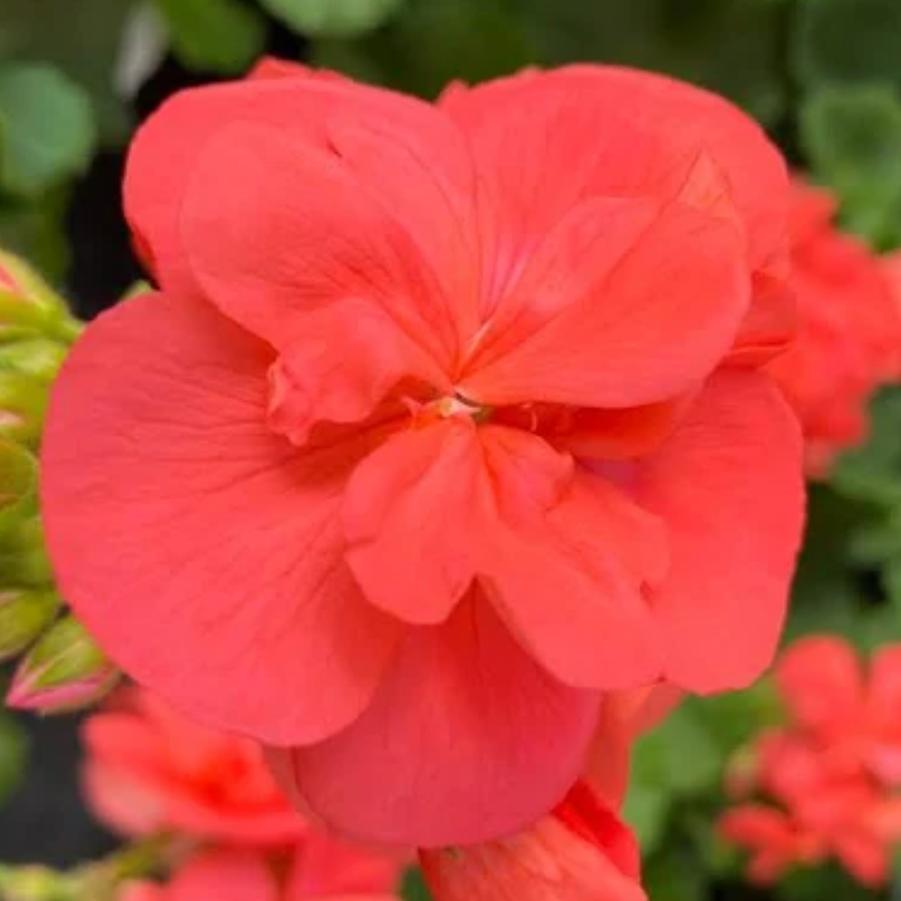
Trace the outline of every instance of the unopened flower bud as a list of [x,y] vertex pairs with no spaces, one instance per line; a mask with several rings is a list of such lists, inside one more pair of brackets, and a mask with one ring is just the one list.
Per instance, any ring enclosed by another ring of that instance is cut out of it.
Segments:
[[48,384],[55,376],[67,353],[67,346],[59,342],[45,338],[31,338],[0,344],[0,370],[8,370],[35,378]]
[[15,867],[0,865],[0,897],[5,901],[76,901],[76,897],[65,875],[42,866],[33,866]]
[[67,712],[92,705],[111,690],[118,680],[119,672],[79,622],[73,616],[65,616],[48,630],[21,662],[14,676],[6,701],[9,707],[50,713]]
[[27,518],[34,515],[37,509],[36,501],[37,465],[35,458],[29,451],[13,442],[0,439],[0,541],[4,540],[5,536],[17,529]]
[[40,437],[47,400],[46,386],[39,381],[21,372],[0,369],[0,438],[35,446]]
[[11,254],[0,250],[0,340],[40,334],[68,343],[76,337],[80,330],[80,324],[69,312],[64,300],[25,262]]
[[0,589],[0,661],[12,658],[24,651],[40,636],[50,623],[59,608],[59,599],[54,592],[47,590],[9,589]]
[[23,519],[12,529],[0,534],[0,569],[6,585],[24,586],[38,588],[52,584],[54,577],[46,551],[42,526],[39,516],[34,515]]

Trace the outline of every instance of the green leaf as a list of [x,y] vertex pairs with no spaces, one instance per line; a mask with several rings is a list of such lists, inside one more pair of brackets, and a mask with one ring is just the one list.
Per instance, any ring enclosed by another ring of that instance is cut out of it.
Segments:
[[27,745],[24,733],[10,716],[0,710],[0,806],[4,803],[18,784],[23,774],[27,756]]
[[828,84],[885,82],[901,89],[901,5],[895,0],[808,0],[799,4],[798,26],[794,41],[796,70],[800,80],[807,86],[815,88]]
[[387,20],[402,4],[405,0],[260,0],[263,6],[293,29],[308,36],[344,36],[359,35],[375,28]]
[[339,69],[358,77],[429,97],[436,96],[451,80],[460,79],[473,83],[508,73],[540,59],[539,49],[527,34],[527,14],[510,0],[488,3],[478,0],[411,0],[377,33],[352,40],[319,40],[313,45],[314,60],[320,65]]
[[643,883],[649,898],[655,901],[704,901],[707,897],[707,886],[708,878],[701,861],[696,859],[695,850],[691,845],[668,843],[662,851],[647,860],[643,869]]
[[663,789],[674,795],[689,795],[718,785],[723,757],[707,725],[691,705],[683,704],[672,713],[664,723],[641,738],[637,744],[633,758],[632,777],[636,783]]
[[243,72],[263,51],[265,39],[265,22],[257,12],[235,0],[155,0],[170,32],[174,52],[184,64],[190,68],[233,74]]
[[801,111],[801,138],[815,175],[836,189],[841,196],[843,219],[848,228],[863,235],[879,247],[888,248],[901,242],[901,103],[892,88],[884,85],[865,85],[827,88],[816,93],[807,100]]
[[726,94],[765,122],[774,122],[785,109],[787,81],[781,57],[788,12],[778,4],[751,0],[631,0],[624,2],[597,3],[554,0],[526,0],[530,13],[526,20],[533,32],[533,40],[542,48],[541,61],[556,64],[578,59],[620,63],[669,73]]
[[424,881],[421,871],[417,868],[411,867],[405,874],[402,885],[401,894],[403,901],[431,901],[431,895]]
[[0,59],[32,61],[55,65],[88,92],[104,141],[119,142],[127,136],[128,116],[114,87],[114,73],[120,58],[123,30],[126,22],[136,6],[135,0],[10,0],[0,0]]
[[17,64],[0,69],[0,183],[7,191],[20,194],[32,194],[48,188],[81,171],[89,164],[94,148],[96,136],[91,108],[85,92],[60,72],[48,66],[25,64]]
[[[870,405],[870,437],[866,444],[843,455],[837,464],[831,478],[832,485],[842,494],[883,507],[895,508],[901,506],[901,430],[897,427],[901,419],[901,388],[891,387],[880,392]],[[901,531],[901,518],[896,525]]]
[[623,810],[623,818],[634,829],[643,853],[647,855],[655,851],[663,837],[671,805],[670,794],[659,788],[632,781]]
[[60,281],[67,269],[70,258],[70,251],[64,231],[64,215],[71,192],[66,184],[42,194],[37,198],[0,198],[0,247],[18,254],[30,260],[54,282]]

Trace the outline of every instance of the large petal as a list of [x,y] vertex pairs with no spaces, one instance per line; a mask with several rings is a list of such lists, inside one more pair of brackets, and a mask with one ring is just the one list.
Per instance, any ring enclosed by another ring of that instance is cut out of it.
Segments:
[[[730,348],[748,305],[750,288],[741,236],[732,223],[677,202],[661,208],[648,201],[595,200],[589,217],[571,217],[562,224],[561,245],[570,245],[567,251],[536,255],[532,266],[555,273],[534,278],[528,269],[522,278],[522,288],[529,296],[565,295],[568,304],[554,304],[551,315],[536,316],[535,305],[503,330],[516,337],[496,342],[473,360],[459,390],[482,403],[504,404],[540,401],[592,407],[633,407],[673,398],[703,380]],[[619,252],[598,253],[596,247],[615,247]]]
[[[179,221],[187,192],[209,143],[237,122],[289,134],[306,148],[307,153],[327,158],[342,178],[382,206],[408,236],[455,305],[454,315],[466,320],[465,307],[475,308],[473,289],[477,260],[474,248],[473,217],[467,211],[473,195],[471,161],[461,135],[448,118],[419,100],[311,71],[306,76],[298,69],[293,77],[256,79],[183,91],[168,101],[140,130],[130,152],[125,183],[125,207],[139,247],[165,288],[184,295],[197,287],[186,261]],[[277,198],[301,213],[323,193],[295,180],[304,195]],[[229,170],[216,187],[230,192],[251,173],[242,168]],[[323,230],[318,234],[322,245],[331,245],[337,234]],[[252,162],[254,170],[265,163],[263,154]],[[240,228],[240,222],[230,221],[227,228]],[[227,231],[219,220],[216,232]]]
[[479,534],[481,580],[503,618],[521,642],[555,676],[571,686],[610,689],[629,687],[653,681],[660,674],[661,664],[656,627],[643,592],[646,586],[659,580],[667,565],[666,539],[660,522],[640,509],[609,482],[581,468],[559,490],[561,458],[542,439],[519,431],[489,426],[480,431],[493,491],[491,517]]
[[321,421],[342,424],[360,423],[373,415],[394,388],[394,401],[402,402],[406,391],[410,400],[422,395],[430,399],[438,385],[451,390],[442,373],[416,343],[406,336],[386,312],[372,304],[358,299],[337,302],[314,310],[301,317],[302,326],[270,369],[271,394],[269,408],[269,424],[274,430],[286,435],[298,446],[306,444],[315,425]]
[[370,601],[410,623],[433,624],[445,620],[476,577],[513,632],[541,663],[567,684],[593,688],[620,688],[648,682],[659,676],[661,667],[654,621],[642,593],[643,585],[659,579],[666,566],[666,543],[661,523],[636,506],[614,486],[584,469],[574,479],[573,460],[529,432],[492,425],[477,427],[468,417],[452,417],[442,422],[397,434],[361,463],[350,480],[343,510],[349,562]]
[[712,377],[687,416],[659,451],[637,466],[634,487],[638,503],[662,518],[668,527],[671,567],[665,582],[651,592],[651,603],[657,616],[667,654],[666,678],[688,689],[704,692],[740,687],[755,679],[771,660],[781,627],[803,522],[804,497],[801,470],[801,443],[797,421],[767,377],[752,372],[724,370]]
[[288,752],[296,786],[312,810],[333,827],[356,838],[427,847],[483,841],[524,828],[559,802],[576,779],[596,721],[599,695],[562,686],[534,664],[512,639],[483,599],[475,594],[461,604],[446,624],[415,628],[369,709],[347,730],[320,744]]
[[647,901],[639,882],[639,852],[634,836],[613,812],[598,802],[586,786],[578,784],[553,814],[543,818],[521,834],[472,847],[423,851],[420,856],[425,877],[435,901],[604,901]]
[[396,434],[358,466],[348,485],[343,508],[343,519],[348,546],[347,559],[370,602],[412,624],[434,624],[444,620],[468,589],[475,574],[476,547],[482,536],[473,533],[479,523],[475,506],[483,479],[483,467],[475,426],[468,417],[452,417],[444,421]]
[[433,274],[424,263],[410,235],[377,200],[371,189],[359,182],[335,155],[312,146],[293,131],[240,123],[223,129],[200,153],[196,172],[187,189],[182,218],[183,241],[192,270],[207,297],[231,317],[279,348],[303,335],[310,312],[341,303],[365,301],[389,314],[403,333],[427,347],[449,367],[457,346],[449,308]]
[[574,200],[594,195],[663,195],[677,188],[699,153],[708,153],[725,174],[738,210],[747,227],[753,268],[782,264],[787,253],[788,176],[783,158],[754,121],[723,98],[689,84],[660,75],[619,67],[579,65],[548,72],[530,71],[468,89],[455,84],[440,102],[469,136],[483,178],[505,207],[491,212],[500,232],[498,242],[509,259],[560,218],[560,211],[571,207]]
[[205,304],[148,294],[117,307],[92,324],[67,360],[53,394],[43,446],[42,499],[49,547],[62,593],[105,648],[126,671],[202,722],[283,743],[321,739],[353,720],[368,702],[394,645],[396,627],[364,600],[343,560],[337,508],[347,473],[372,438],[337,443],[305,454],[266,428],[267,372],[272,352]]

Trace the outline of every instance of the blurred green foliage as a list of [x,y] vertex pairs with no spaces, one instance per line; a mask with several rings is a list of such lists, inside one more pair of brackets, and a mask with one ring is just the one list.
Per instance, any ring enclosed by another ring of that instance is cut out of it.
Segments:
[[10,716],[0,709],[0,805],[4,802],[18,785],[23,777],[26,763],[27,746],[25,736],[21,729]]
[[[167,55],[196,77],[228,77],[244,73],[269,46],[293,46],[304,60],[432,98],[452,79],[476,81],[533,66],[584,60],[645,67],[682,77],[729,96],[762,122],[795,165],[838,193],[844,225],[884,251],[901,245],[901,2],[897,0],[1,0],[0,5],[0,244],[25,253],[57,282],[64,280],[68,258],[63,226],[73,188],[99,147],[121,147],[135,128],[134,94]],[[873,403],[873,434],[866,446],[843,457],[830,480],[811,490],[807,538],[795,586],[787,640],[814,631],[838,631],[867,649],[901,633],[901,387],[884,391]],[[712,825],[722,804],[722,771],[743,742],[780,716],[771,686],[765,680],[749,691],[685,704],[637,747],[627,813],[642,838],[652,901],[702,901],[716,890],[729,899],[761,897],[740,884],[738,860],[718,843]],[[796,873],[778,889],[785,901],[860,897],[860,891],[837,871],[823,869]],[[0,718],[0,801],[23,758],[21,736]],[[0,397],[13,394],[25,360],[42,358],[40,345],[14,359],[0,346]],[[48,577],[44,556],[19,554],[14,564],[24,584],[43,584]],[[404,891],[411,901],[428,897],[418,877],[410,876]],[[7,481],[23,475],[11,462]]]

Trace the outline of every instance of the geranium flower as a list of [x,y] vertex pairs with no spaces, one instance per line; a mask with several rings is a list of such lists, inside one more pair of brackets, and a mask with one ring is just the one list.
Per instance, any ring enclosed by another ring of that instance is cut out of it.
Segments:
[[600,803],[585,785],[578,784],[559,807],[524,833],[483,845],[426,851],[420,855],[424,874],[435,901],[497,901],[502,898],[524,901],[644,901],[646,896],[639,883],[640,869],[638,847],[631,833],[614,814]]
[[802,518],[799,436],[793,416],[758,365],[785,341],[785,172],[782,160],[756,125],[730,105],[696,88],[642,72],[585,66],[450,90],[436,106],[339,78],[276,65],[250,81],[188,91],[168,102],[139,132],[128,163],[124,197],[134,236],[161,290],[124,303],[88,327],[56,386],[44,439],[42,488],[49,547],[64,595],[120,665],[194,717],[293,750],[279,765],[306,805],[332,826],[359,837],[427,846],[488,839],[525,827],[557,804],[575,781],[595,728],[602,692],[666,680],[702,692],[745,684],[768,663],[779,631]]
[[210,730],[187,719],[150,692],[132,687],[120,690],[106,702],[104,709],[87,717],[81,730],[85,753],[83,780],[88,806],[99,819],[116,832],[130,838],[167,834],[190,848],[200,848],[193,861],[180,870],[169,887],[147,886],[140,889],[167,898],[196,897],[208,901],[232,896],[211,891],[208,896],[186,893],[202,873],[231,882],[235,898],[256,901],[268,896],[243,887],[245,877],[250,885],[262,873],[279,901],[360,894],[360,898],[388,898],[400,881],[409,856],[393,851],[389,853],[345,843],[304,820],[279,791],[264,761],[260,745],[249,739]]
[[182,717],[157,696],[134,687],[118,691],[100,712],[90,715],[81,726],[85,753],[83,783],[89,806],[106,825],[124,836],[135,837],[161,832],[176,832],[204,840],[259,847],[293,845],[310,834],[310,827],[281,794],[265,764],[259,744],[249,739],[211,730]]
[[877,386],[901,375],[901,308],[894,302],[886,267],[859,239],[840,233],[832,222],[838,204],[829,192],[796,181],[793,188],[792,213],[792,284],[798,303],[799,332],[790,350],[774,359],[769,367],[800,419],[805,433],[807,466],[810,475],[824,476],[837,453],[864,441],[868,429],[867,404]]
[[861,884],[878,886],[885,882],[892,847],[901,835],[901,799],[898,795],[901,754],[901,647],[887,646],[874,657],[866,680],[854,650],[841,639],[824,636],[800,640],[785,653],[776,671],[777,684],[791,719],[786,726],[763,734],[753,747],[753,767],[742,780],[743,794],[755,794],[757,799],[740,804],[725,814],[719,826],[726,840],[751,850],[749,876],[757,882],[773,883],[793,864],[814,865],[834,856]]

